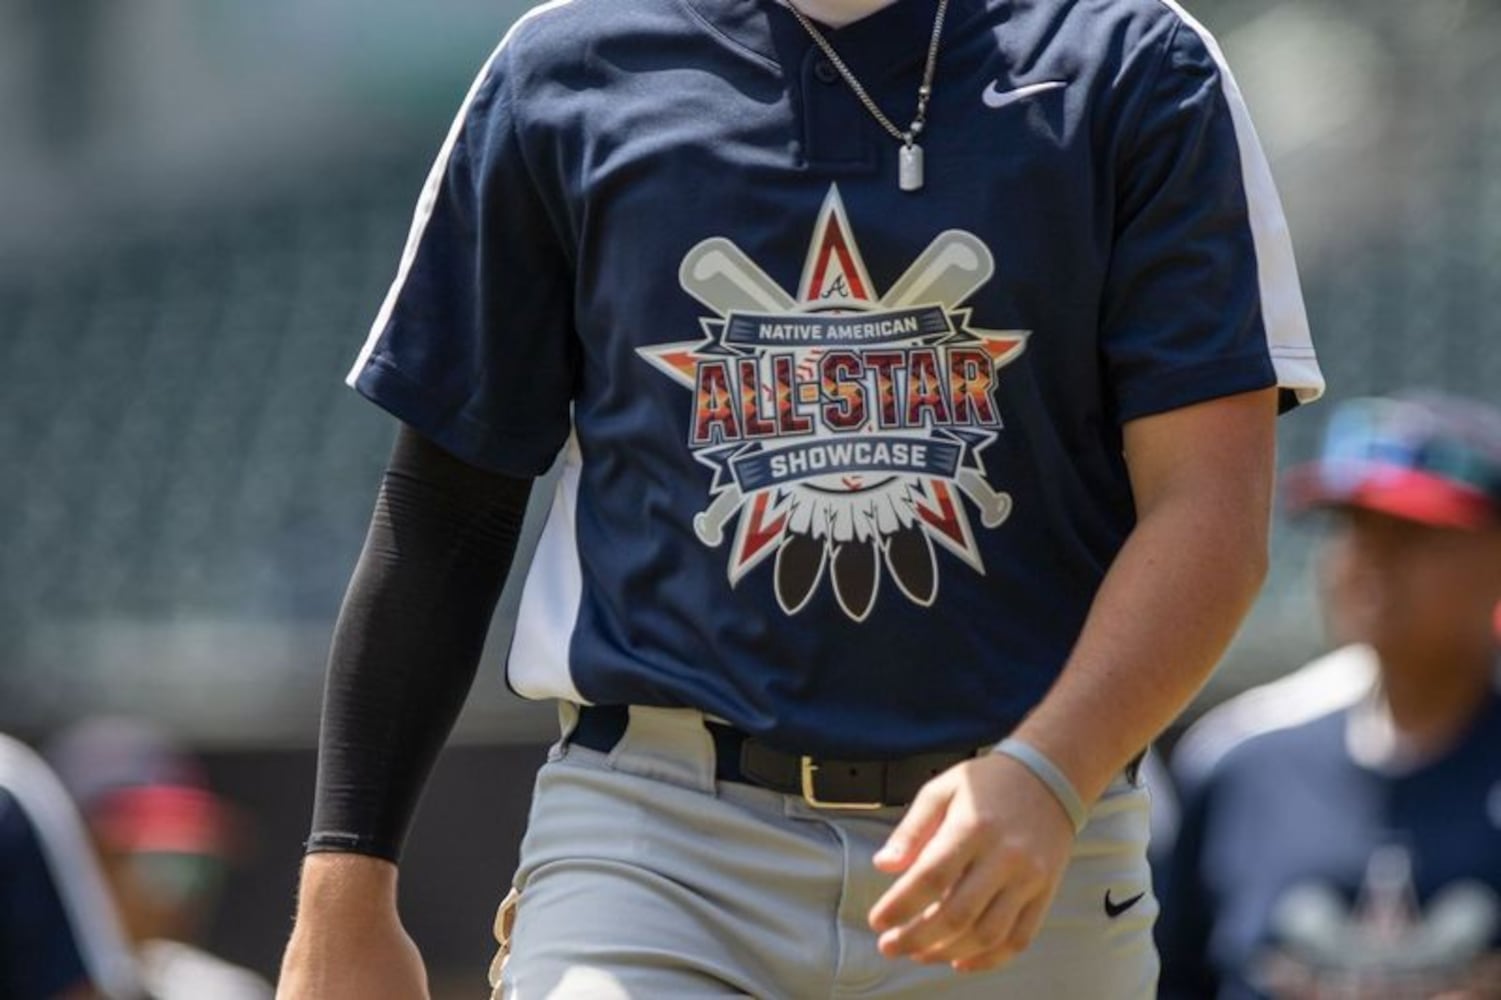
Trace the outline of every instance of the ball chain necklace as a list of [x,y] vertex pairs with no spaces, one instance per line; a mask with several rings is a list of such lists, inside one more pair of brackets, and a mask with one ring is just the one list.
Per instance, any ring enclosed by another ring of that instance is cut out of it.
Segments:
[[786,6],[819,47],[862,104],[883,128],[902,144],[898,154],[899,174],[899,188],[903,191],[918,191],[924,184],[923,148],[916,142],[925,127],[928,104],[931,96],[937,56],[948,0],[939,0],[922,80],[918,89],[916,113],[906,131],[899,129],[880,109],[828,41],[812,22],[799,8],[793,0],[786,0]]

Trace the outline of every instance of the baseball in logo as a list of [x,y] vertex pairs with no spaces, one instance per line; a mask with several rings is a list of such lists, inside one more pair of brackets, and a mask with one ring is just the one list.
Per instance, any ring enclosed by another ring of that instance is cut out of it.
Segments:
[[727,571],[732,585],[773,555],[776,598],[789,616],[804,608],[827,575],[840,608],[854,621],[865,621],[875,604],[884,570],[906,598],[924,607],[936,600],[939,578],[935,545],[984,573],[965,500],[976,509],[983,528],[998,528],[1011,513],[1011,497],[991,487],[980,456],[1002,428],[993,393],[999,371],[1023,352],[1029,332],[973,328],[963,303],[992,276],[995,264],[987,247],[967,231],[951,230],[938,235],[885,294],[878,296],[865,267],[835,186],[820,211],[796,296],[786,293],[729,239],[709,238],[689,250],[680,267],[681,286],[713,313],[702,319],[704,338],[638,349],[643,358],[691,392],[692,408],[688,447],[713,473],[710,503],[694,520],[695,533],[708,547],[723,545],[731,520],[736,522]]

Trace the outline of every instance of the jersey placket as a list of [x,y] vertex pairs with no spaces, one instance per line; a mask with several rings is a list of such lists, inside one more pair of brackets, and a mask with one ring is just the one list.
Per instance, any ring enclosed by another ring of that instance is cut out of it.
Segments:
[[802,58],[798,78],[801,90],[802,138],[807,164],[810,169],[867,172],[875,169],[879,161],[871,122],[867,121],[868,115],[832,64],[816,46],[810,45]]

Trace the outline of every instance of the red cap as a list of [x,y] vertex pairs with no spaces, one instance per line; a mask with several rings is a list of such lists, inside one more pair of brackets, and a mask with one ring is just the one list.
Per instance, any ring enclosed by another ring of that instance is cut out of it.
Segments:
[[102,717],[84,720],[68,728],[53,741],[48,751],[51,763],[101,842],[116,850],[226,855],[232,851],[241,825],[233,809],[211,791],[199,762],[156,726],[134,718]]
[[1409,468],[1371,463],[1334,469],[1335,463],[1315,463],[1295,468],[1288,475],[1284,493],[1287,505],[1296,510],[1333,506],[1357,507],[1432,526],[1471,530],[1479,529],[1498,522],[1497,504],[1485,492],[1431,473]]
[[1452,397],[1429,395],[1384,399],[1358,399],[1341,405],[1330,420],[1320,459],[1289,471],[1284,490],[1286,504],[1296,510],[1331,506],[1358,507],[1437,527],[1474,530],[1501,524],[1501,413],[1481,404]]
[[227,854],[231,837],[231,820],[227,809],[219,799],[205,789],[180,786],[155,785],[120,788],[101,797],[90,810],[90,820],[99,838],[113,849],[130,852],[165,852],[216,855]]

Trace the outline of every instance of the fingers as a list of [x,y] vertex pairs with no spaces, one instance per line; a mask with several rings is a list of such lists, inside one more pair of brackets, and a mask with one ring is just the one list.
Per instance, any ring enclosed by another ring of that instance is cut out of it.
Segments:
[[876,857],[877,868],[899,876],[870,911],[869,924],[877,932],[880,951],[889,958],[904,956],[923,963],[946,962],[965,972],[997,967],[1024,949],[1035,935],[1070,858],[1073,834],[1051,794],[1028,773],[1000,757],[962,765],[928,784]]
[[1004,901],[1014,900],[1012,917],[1023,901],[1004,891],[997,895],[997,887],[1007,885],[1003,859],[991,856],[976,859],[940,901],[928,907],[918,916],[906,924],[883,934],[878,943],[886,955],[908,955],[921,962],[945,961],[953,958],[952,947],[973,950],[968,944],[982,919]]
[[874,855],[873,861],[876,868],[889,874],[905,871],[919,855],[925,846],[940,827],[946,815],[953,793],[951,785],[938,779],[924,786],[902,819],[892,831],[883,847]]
[[907,949],[888,950],[903,938],[901,934],[890,934],[923,916],[930,907],[945,899],[969,866],[976,845],[957,835],[949,828],[941,828],[926,845],[900,878],[886,891],[870,912],[869,921],[873,929],[882,933],[881,944],[883,952],[890,954],[905,954]]
[[1015,898],[1008,894],[995,902],[978,923],[972,936],[972,948],[955,948],[949,960],[956,971],[967,973],[989,971],[1002,965],[1026,949],[1035,938],[1046,910],[1047,900],[1036,898],[1017,909],[1010,905]]
[[[910,920],[884,932],[878,942],[884,955],[908,955],[921,962],[974,960],[994,956],[999,962],[1021,950],[1035,932],[1035,923],[1024,922],[1034,909],[1040,918],[1039,901],[1050,897],[1050,873],[1045,861],[1013,848],[980,852],[941,897],[925,906]],[[912,871],[917,872],[926,859],[921,859]]]

